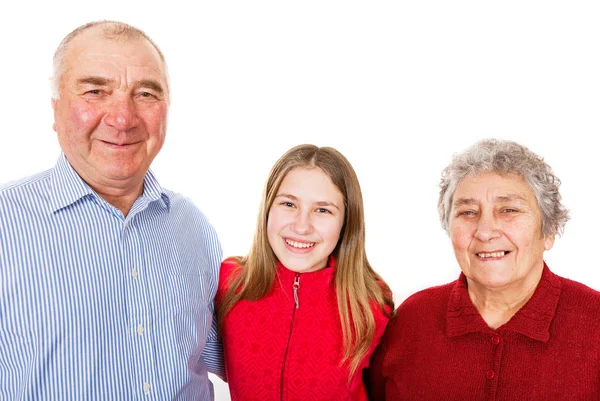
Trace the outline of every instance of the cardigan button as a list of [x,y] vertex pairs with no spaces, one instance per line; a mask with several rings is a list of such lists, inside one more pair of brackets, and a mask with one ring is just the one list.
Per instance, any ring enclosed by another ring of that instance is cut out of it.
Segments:
[[495,375],[494,371],[490,369],[490,370],[487,371],[486,374],[487,379],[493,379]]
[[492,338],[492,344],[497,345],[500,343],[500,337],[497,335],[493,335]]

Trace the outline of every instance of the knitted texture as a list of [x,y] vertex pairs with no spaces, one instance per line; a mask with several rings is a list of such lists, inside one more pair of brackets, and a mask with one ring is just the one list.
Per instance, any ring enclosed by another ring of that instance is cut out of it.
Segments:
[[463,274],[456,282],[422,291],[407,299],[398,309],[396,317],[391,320],[380,347],[374,355],[369,375],[372,400],[404,400],[535,401],[600,401],[600,342],[597,338],[600,331],[600,293],[581,284],[555,275],[545,265],[541,280],[531,298],[507,323],[495,330],[489,328],[469,299],[466,280]]
[[[367,400],[366,390],[362,378],[363,369],[367,367],[371,356],[383,333],[388,320],[378,308],[373,308],[376,321],[376,332],[372,346],[348,384],[349,368],[347,363],[342,364],[343,348],[342,332],[333,282],[335,267],[332,259],[329,266],[317,272],[298,274],[298,304],[297,309],[293,288],[296,274],[279,264],[273,288],[266,296],[257,301],[242,300],[236,304],[225,318],[223,324],[223,343],[227,376],[232,400],[256,401],[270,401]],[[238,264],[232,260],[227,260],[222,263],[217,302],[221,300],[227,290],[230,277]]]

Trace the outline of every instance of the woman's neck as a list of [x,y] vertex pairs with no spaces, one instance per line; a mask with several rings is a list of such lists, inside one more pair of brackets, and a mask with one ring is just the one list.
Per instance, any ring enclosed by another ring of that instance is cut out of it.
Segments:
[[540,277],[528,283],[519,283],[500,288],[491,288],[483,286],[467,278],[467,286],[469,296],[473,304],[490,328],[496,329],[506,323],[529,301],[538,285],[541,275],[540,273]]

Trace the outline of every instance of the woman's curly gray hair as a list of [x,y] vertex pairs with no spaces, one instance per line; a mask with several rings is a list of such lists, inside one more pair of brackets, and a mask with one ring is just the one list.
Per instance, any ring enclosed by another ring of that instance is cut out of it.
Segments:
[[450,215],[453,195],[458,185],[463,179],[479,173],[488,172],[495,172],[501,174],[515,174],[524,178],[531,188],[535,196],[542,218],[542,233],[544,237],[557,235],[562,233],[566,222],[569,218],[568,210],[561,204],[561,196],[559,192],[560,180],[555,176],[550,167],[542,158],[523,146],[515,142],[495,139],[486,139],[476,143],[462,153],[455,154],[451,163],[443,170],[440,183],[440,193],[438,203],[438,211],[443,228],[448,232]]

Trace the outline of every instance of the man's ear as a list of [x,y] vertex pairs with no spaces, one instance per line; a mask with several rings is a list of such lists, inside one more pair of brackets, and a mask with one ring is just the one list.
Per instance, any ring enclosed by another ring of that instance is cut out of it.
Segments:
[[[56,116],[57,100],[58,99],[52,98],[51,99],[51,104],[53,111],[53,113],[55,117]],[[54,122],[53,121],[52,128],[56,133],[56,119],[54,116]]]

